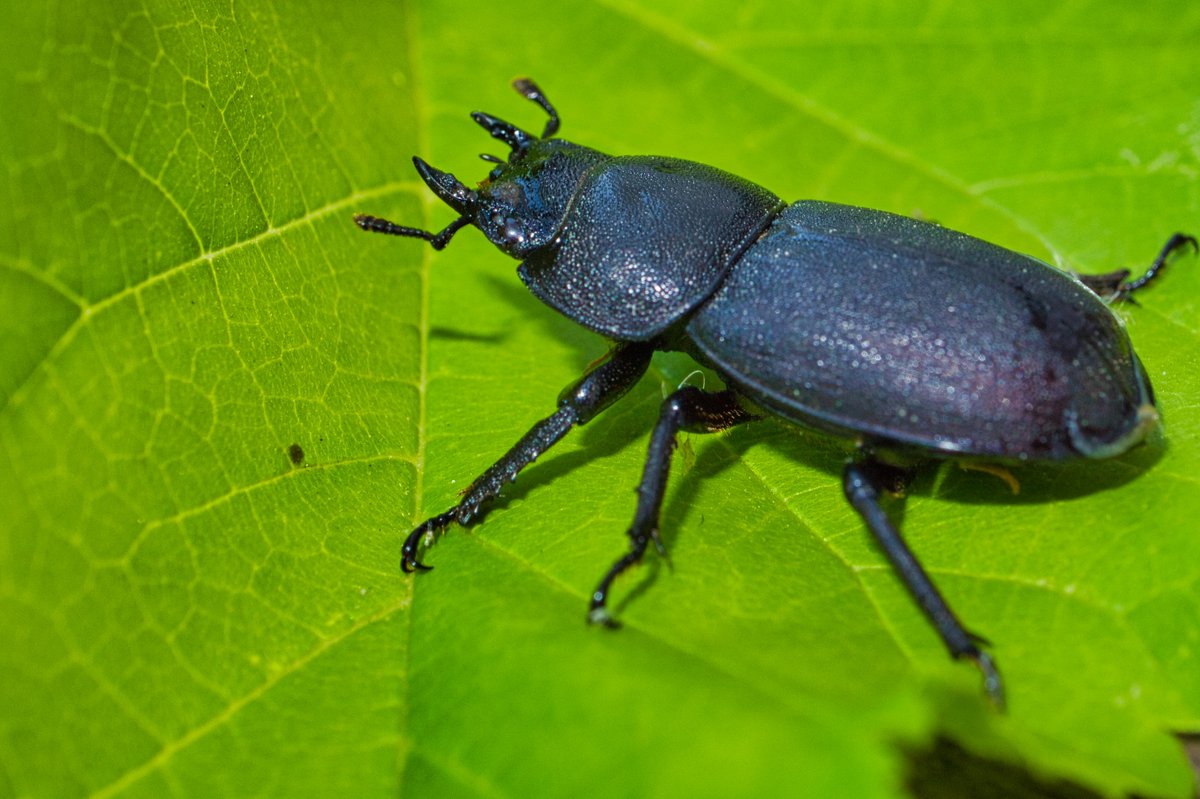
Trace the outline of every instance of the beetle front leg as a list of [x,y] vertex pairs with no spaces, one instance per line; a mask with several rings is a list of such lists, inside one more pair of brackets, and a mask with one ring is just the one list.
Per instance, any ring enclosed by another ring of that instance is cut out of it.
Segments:
[[470,223],[470,218],[466,216],[460,216],[441,231],[435,234],[418,228],[400,225],[385,219],[365,214],[356,214],[353,219],[357,225],[365,231],[405,237],[419,238],[429,242],[434,250],[442,250],[454,236],[456,232]]
[[904,584],[934,627],[954,658],[972,660],[983,674],[985,691],[995,706],[1002,709],[1005,702],[1003,684],[991,656],[979,648],[981,638],[967,631],[959,621],[885,512],[880,501],[881,491],[901,491],[908,483],[910,473],[872,460],[849,463],[844,472],[844,489],[846,497],[865,522]]
[[672,453],[676,445],[676,433],[681,430],[692,432],[716,432],[757,418],[743,407],[734,391],[708,392],[689,386],[674,392],[662,404],[658,421],[652,433],[643,475],[637,490],[638,500],[635,516],[628,533],[630,540],[630,551],[615,562],[594,591],[590,602],[588,617],[589,622],[617,626],[607,609],[607,600],[611,585],[615,578],[641,560],[651,539],[663,552],[658,533],[658,521],[668,478]]
[[557,411],[536,424],[501,458],[471,484],[457,505],[443,513],[427,519],[408,535],[402,549],[402,569],[406,572],[431,569],[417,559],[417,553],[422,541],[456,521],[465,525],[475,516],[484,504],[497,496],[504,485],[515,480],[518,473],[564,436],[574,426],[585,424],[631,389],[648,367],[654,348],[650,343],[637,342],[620,345],[560,394]]

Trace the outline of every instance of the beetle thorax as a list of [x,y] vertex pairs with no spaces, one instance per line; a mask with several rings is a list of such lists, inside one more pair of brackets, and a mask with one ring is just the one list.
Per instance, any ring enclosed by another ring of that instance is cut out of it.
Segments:
[[528,251],[519,274],[536,296],[570,318],[618,341],[649,340],[676,324],[710,295],[739,255],[770,222],[784,204],[777,197],[757,185],[714,168],[682,160],[658,157],[620,157],[607,160],[587,170],[573,188],[561,223],[547,246]]

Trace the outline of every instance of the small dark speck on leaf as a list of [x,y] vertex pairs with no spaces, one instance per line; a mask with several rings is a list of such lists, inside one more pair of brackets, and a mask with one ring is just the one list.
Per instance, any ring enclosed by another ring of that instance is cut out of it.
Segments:
[[298,465],[302,464],[305,458],[305,453],[301,446],[297,443],[293,443],[288,448],[288,454],[291,461],[294,465]]

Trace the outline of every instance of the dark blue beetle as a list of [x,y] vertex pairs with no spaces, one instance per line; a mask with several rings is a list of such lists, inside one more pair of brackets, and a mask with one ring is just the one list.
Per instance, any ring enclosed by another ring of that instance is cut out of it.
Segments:
[[558,130],[559,116],[533,81],[519,80],[513,86],[550,115],[541,139],[485,113],[471,114],[475,121],[512,150],[507,162],[484,155],[497,165],[476,190],[414,157],[419,176],[459,217],[438,234],[359,214],[355,220],[364,230],[425,239],[440,251],[460,228],[473,223],[502,251],[522,261],[518,274],[534,294],[557,311],[616,342],[611,353],[559,396],[558,407],[470,486],[457,506],[420,524],[403,544],[403,570],[427,570],[416,554],[423,541],[455,521],[466,525],[521,470],[575,426],[584,424],[625,394],[646,371],[654,350],[679,350],[719,372],[728,387],[720,392],[683,387],[664,400],[641,478],[629,552],[614,563],[592,594],[588,620],[612,625],[606,604],[612,580],[642,558],[651,540],[660,550],[658,519],[677,431],[713,432],[769,415],[856,441],[857,455],[843,471],[846,494],[953,655],[977,663],[992,701],[1003,705],[1003,685],[991,658],[957,619],[881,507],[881,493],[904,491],[915,465],[932,457],[1004,462],[1115,457],[1142,441],[1159,421],[1149,380],[1118,317],[1101,297],[1124,298],[1151,282],[1171,253],[1196,239],[1173,235],[1145,275],[1130,282],[1128,270],[1090,277],[1066,274],[1040,261],[929,223],[870,209],[815,201],[787,204],[754,183],[702,164],[661,157],[614,157],[551,136]]

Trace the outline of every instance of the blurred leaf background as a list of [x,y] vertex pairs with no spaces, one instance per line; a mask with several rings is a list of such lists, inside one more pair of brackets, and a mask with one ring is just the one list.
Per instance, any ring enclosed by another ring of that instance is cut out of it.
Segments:
[[[692,371],[686,359],[664,355],[632,395],[530,468],[477,528],[452,530],[427,556],[437,571],[414,579],[399,574],[399,543],[416,522],[453,504],[458,492],[552,407],[557,392],[605,350],[604,342],[540,306],[520,285],[511,263],[468,230],[436,256],[419,242],[359,234],[349,219],[358,210],[438,229],[453,217],[418,184],[408,159],[415,153],[473,183],[487,172],[474,154],[495,147],[465,114],[480,108],[537,131],[544,117],[507,87],[516,75],[535,76],[564,116],[563,136],[617,154],[662,153],[711,163],[764,184],[785,198],[824,198],[922,216],[1084,272],[1145,265],[1172,231],[1200,231],[1200,7],[1185,2],[842,3],[350,4],[35,2],[6,14],[0,85],[0,782],[1,796],[784,795],[879,797],[993,780],[998,763],[1031,791],[1190,796],[1194,780],[1173,732],[1199,727],[1200,267],[1185,258],[1124,317],[1158,389],[1167,436],[1110,464],[1022,471],[1019,497],[991,476],[933,468],[898,512],[914,547],[968,624],[989,636],[1011,693],[1008,715],[989,711],[970,666],[951,663],[839,494],[841,448],[770,422],[687,441],[662,517],[672,567],[654,557],[622,584],[615,604],[627,626],[615,635],[583,625],[586,596],[623,548],[648,431],[662,396]],[[948,775],[937,772],[938,739],[967,754]]]

